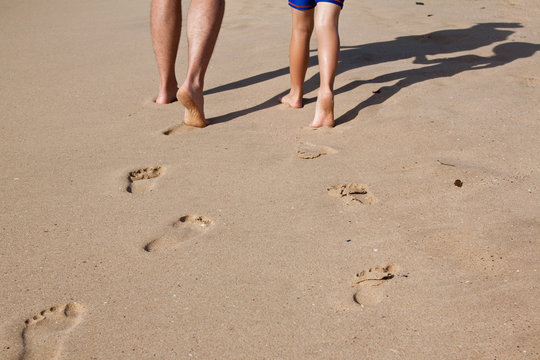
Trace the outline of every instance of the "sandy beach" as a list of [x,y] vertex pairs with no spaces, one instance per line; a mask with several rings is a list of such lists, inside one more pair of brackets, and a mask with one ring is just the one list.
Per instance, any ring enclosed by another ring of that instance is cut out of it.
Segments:
[[[0,1],[1,84],[0,159],[4,169],[0,176],[0,359],[9,359],[190,359],[540,359],[540,8],[535,0],[461,0],[346,2],[340,18],[341,52],[335,87],[335,128],[310,130],[319,80],[315,36],[306,81],[305,107],[292,110],[277,100],[289,90],[288,57],[291,15],[286,1],[227,2],[224,21],[206,78],[205,111],[211,125],[203,129],[181,127],[184,112],[181,104],[156,105],[158,78],[149,30],[149,1],[24,1]],[[177,66],[179,80],[185,75],[187,43],[183,30]]]

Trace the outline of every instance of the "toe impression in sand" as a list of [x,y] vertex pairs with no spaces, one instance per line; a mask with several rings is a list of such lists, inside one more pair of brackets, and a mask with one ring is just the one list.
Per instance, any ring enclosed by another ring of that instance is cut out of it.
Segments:
[[77,303],[69,303],[66,305],[54,306],[44,310],[26,321],[26,326],[23,332],[24,352],[22,360],[52,360],[57,359],[60,355],[64,341],[70,332],[81,322],[84,311],[84,307]]
[[148,252],[159,252],[173,249],[188,240],[194,239],[207,232],[213,224],[213,221],[203,216],[195,215],[187,215],[182,217],[172,225],[168,231],[162,236],[152,241],[146,245],[144,249]]
[[381,286],[388,280],[393,279],[396,274],[399,270],[398,266],[394,264],[391,264],[384,267],[380,266],[364,270],[356,275],[356,279],[353,286],[357,288],[352,300],[358,304],[364,306],[372,306],[376,305],[382,301],[384,296],[383,291]]
[[332,196],[337,198],[341,198],[347,205],[362,204],[370,205],[376,203],[377,201],[376,197],[368,190],[366,185],[353,183],[349,184],[336,185],[328,188],[327,189],[328,194]]
[[303,159],[314,159],[324,155],[332,154],[336,154],[337,152],[336,150],[328,146],[321,145],[317,145],[307,142],[301,141],[297,141],[296,154],[298,158]]
[[131,171],[128,176],[129,181],[128,192],[135,194],[143,193],[147,192],[152,191],[156,183],[156,179],[164,173],[164,168],[160,166],[155,166],[157,167],[152,167]]

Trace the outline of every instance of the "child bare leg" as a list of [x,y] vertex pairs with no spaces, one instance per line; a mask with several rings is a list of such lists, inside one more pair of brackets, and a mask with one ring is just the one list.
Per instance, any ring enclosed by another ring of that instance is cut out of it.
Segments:
[[340,43],[338,29],[338,23],[341,7],[335,4],[327,2],[318,2],[315,14],[315,29],[318,45],[318,54],[320,73],[320,85],[318,93],[315,116],[313,122],[309,125],[314,128],[325,127],[325,126],[332,127],[334,124],[334,109],[333,92],[334,82],[339,56]]
[[303,95],[303,86],[309,60],[309,44],[314,25],[314,10],[299,10],[292,8],[292,34],[290,44],[290,53],[289,57],[290,69],[291,88],[289,94],[282,97],[280,101],[294,108],[301,108],[303,105],[302,101]]

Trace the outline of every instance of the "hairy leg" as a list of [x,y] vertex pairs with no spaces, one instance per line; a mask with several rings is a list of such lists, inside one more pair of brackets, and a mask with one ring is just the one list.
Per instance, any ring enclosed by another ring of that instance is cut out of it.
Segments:
[[225,5],[225,0],[192,0],[188,13],[187,22],[188,50],[188,68],[185,81],[180,88],[177,95],[178,99],[186,108],[184,122],[188,125],[198,127],[203,127],[207,125],[204,114],[204,106],[203,91],[205,74],[209,64],[219,32],[224,13]]
[[152,41],[160,78],[160,88],[156,99],[156,103],[161,104],[166,104],[174,101],[178,87],[175,72],[175,65],[180,37],[182,19],[181,0],[152,0],[151,7],[150,17]]
[[303,106],[302,102],[304,81],[309,61],[309,45],[314,25],[314,9],[302,11],[296,9],[292,9],[292,32],[290,44],[289,62],[290,72],[291,88],[289,94],[281,98],[281,102],[295,108],[300,108]]
[[334,81],[339,57],[340,43],[338,29],[338,22],[341,9],[338,5],[321,1],[317,6],[315,17],[315,28],[318,45],[318,55],[320,71],[320,85],[318,93],[315,116],[313,121],[310,126],[315,128],[334,125],[334,106],[333,93]]

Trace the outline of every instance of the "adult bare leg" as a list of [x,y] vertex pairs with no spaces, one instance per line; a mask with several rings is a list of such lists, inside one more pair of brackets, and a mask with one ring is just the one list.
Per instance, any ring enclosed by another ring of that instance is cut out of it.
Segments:
[[156,103],[161,104],[166,104],[175,101],[178,88],[175,72],[175,65],[180,37],[182,19],[181,0],[152,0],[150,16],[151,31],[153,47],[160,78],[160,85]]
[[333,92],[334,82],[339,56],[340,43],[338,29],[338,22],[341,9],[338,5],[325,2],[318,2],[315,17],[315,29],[318,45],[318,54],[320,73],[320,85],[318,93],[315,116],[313,122],[309,125],[315,128],[334,125],[334,99]]
[[301,108],[303,105],[302,101],[303,95],[303,87],[309,60],[309,45],[314,25],[314,9],[304,11],[295,9],[292,9],[292,31],[290,44],[289,61],[291,88],[289,93],[280,99],[281,102],[295,108]]
[[191,126],[200,127],[205,127],[207,124],[204,113],[204,106],[203,91],[205,74],[209,64],[219,32],[224,14],[225,4],[225,0],[192,0],[188,13],[187,22],[188,52],[188,68],[186,78],[177,93],[178,100],[184,105],[186,109],[184,119],[184,123]]

